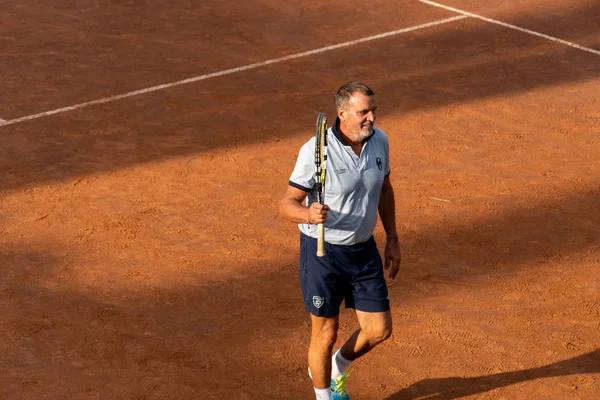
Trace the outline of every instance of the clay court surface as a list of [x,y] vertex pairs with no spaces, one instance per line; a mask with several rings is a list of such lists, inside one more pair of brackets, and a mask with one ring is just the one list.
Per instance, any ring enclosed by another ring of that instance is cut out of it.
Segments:
[[[39,1],[5,1],[0,12],[0,119],[0,183],[0,398],[9,400],[84,399],[313,399],[312,385],[305,371],[310,321],[302,305],[297,272],[298,230],[276,214],[300,145],[312,136],[318,111],[334,116],[333,93],[346,80],[361,80],[373,87],[378,97],[378,126],[388,133],[403,257],[400,277],[389,283],[395,331],[391,339],[355,364],[348,388],[353,400],[467,399],[600,399],[600,53],[600,4],[593,0],[548,1],[439,0],[446,5],[567,41],[569,45],[417,1],[274,1]],[[438,21],[399,34],[121,98],[113,96]],[[343,310],[340,342],[357,327],[352,313]],[[108,101],[47,115],[38,114],[100,99]],[[374,236],[383,244],[384,232],[379,225]]]

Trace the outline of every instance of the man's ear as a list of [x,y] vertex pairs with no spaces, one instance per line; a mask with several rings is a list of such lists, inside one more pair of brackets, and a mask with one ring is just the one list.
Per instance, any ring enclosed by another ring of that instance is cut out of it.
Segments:
[[337,113],[340,120],[345,120],[346,112],[347,111],[343,108],[339,108]]

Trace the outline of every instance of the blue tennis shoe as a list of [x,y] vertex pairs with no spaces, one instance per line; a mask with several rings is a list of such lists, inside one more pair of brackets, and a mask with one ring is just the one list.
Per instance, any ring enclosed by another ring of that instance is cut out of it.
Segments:
[[350,372],[344,373],[339,377],[331,380],[331,384],[332,396],[333,400],[351,400],[346,391],[347,378],[350,374]]

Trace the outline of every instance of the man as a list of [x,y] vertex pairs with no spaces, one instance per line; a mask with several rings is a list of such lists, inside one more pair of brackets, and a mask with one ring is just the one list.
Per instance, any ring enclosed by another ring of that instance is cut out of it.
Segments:
[[[314,137],[302,147],[285,193],[280,203],[279,210],[281,216],[300,225],[300,280],[306,308],[311,315],[311,337],[308,354],[309,373],[312,378],[317,400],[349,399],[345,391],[346,369],[352,361],[365,354],[391,336],[392,324],[387,287],[383,271],[384,267],[372,235],[379,215],[387,237],[385,249],[385,268],[390,270],[392,280],[397,274],[400,266],[400,249],[396,227],[394,194],[390,179],[388,140],[384,132],[374,127],[376,107],[374,92],[366,85],[356,82],[349,82],[340,87],[335,96],[337,119],[328,131],[327,181],[325,187],[325,206],[316,201],[314,167]],[[339,309],[343,299],[347,308],[354,308],[360,327],[338,351],[332,355],[339,325]],[[317,227],[318,223],[325,223],[325,257],[316,257]]]

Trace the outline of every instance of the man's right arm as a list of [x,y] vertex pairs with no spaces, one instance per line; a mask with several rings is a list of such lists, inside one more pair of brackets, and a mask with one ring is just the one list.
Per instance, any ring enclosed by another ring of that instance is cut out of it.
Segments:
[[288,220],[295,223],[306,223],[315,224],[324,223],[327,219],[327,213],[329,207],[315,202],[308,208],[302,204],[307,196],[307,193],[293,186],[288,186],[284,195],[279,204],[279,215]]

